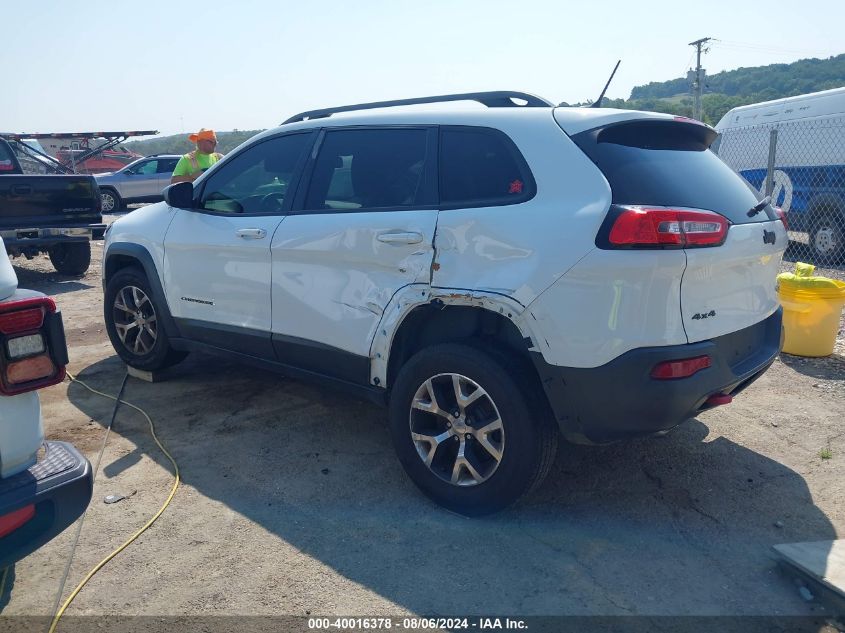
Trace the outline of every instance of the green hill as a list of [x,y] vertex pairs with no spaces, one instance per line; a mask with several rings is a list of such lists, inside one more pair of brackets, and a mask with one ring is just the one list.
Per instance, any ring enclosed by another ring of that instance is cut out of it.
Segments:
[[[720,72],[706,78],[702,104],[703,120],[714,126],[728,110],[738,106],[845,86],[845,54],[825,59],[806,59],[787,64],[775,64]],[[684,116],[693,116],[693,99],[690,85],[685,77],[662,82],[654,82],[633,88],[629,99],[605,99],[601,106],[663,112]]]
[[[728,110],[737,106],[845,86],[845,53],[825,59],[806,59],[787,64],[775,64],[720,72],[706,78],[702,100],[703,120],[714,126]],[[693,116],[693,99],[689,82],[685,77],[661,82],[653,82],[633,88],[629,99],[604,99],[601,106],[662,112],[689,117]],[[181,134],[129,142],[125,144],[127,148],[145,155],[160,153],[184,154],[194,148],[185,135]],[[262,130],[218,132],[218,151],[226,153]]]
[[[185,154],[196,147],[188,141],[187,134],[158,137],[130,142],[123,144],[129,149],[143,155],[162,154]],[[218,140],[217,152],[227,153],[248,139],[262,131],[263,130],[253,130],[245,131],[236,130],[228,132],[217,132]]]

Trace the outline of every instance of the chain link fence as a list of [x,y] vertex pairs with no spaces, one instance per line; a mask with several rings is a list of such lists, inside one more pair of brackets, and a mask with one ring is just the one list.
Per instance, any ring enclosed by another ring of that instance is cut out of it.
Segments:
[[838,272],[840,278],[845,269],[845,116],[831,118],[765,123],[743,127],[725,129],[714,144],[713,149],[728,164],[764,195],[771,195],[773,204],[785,212],[789,230],[790,244],[785,257],[788,262],[801,261]]

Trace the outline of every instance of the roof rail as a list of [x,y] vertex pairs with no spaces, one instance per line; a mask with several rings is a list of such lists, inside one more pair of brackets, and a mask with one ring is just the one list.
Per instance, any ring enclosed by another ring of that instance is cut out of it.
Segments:
[[[299,113],[284,121],[281,125],[312,119],[325,118],[337,113],[389,107],[458,101],[475,101],[489,107],[555,107],[552,103],[540,97],[527,93],[515,91],[490,91],[486,92],[474,92],[385,101],[349,105],[320,109]],[[515,103],[513,99],[525,101],[522,105]]]

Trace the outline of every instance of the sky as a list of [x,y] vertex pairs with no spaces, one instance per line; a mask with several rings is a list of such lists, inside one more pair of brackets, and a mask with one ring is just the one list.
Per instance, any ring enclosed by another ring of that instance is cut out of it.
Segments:
[[835,55],[845,52],[845,2],[838,0],[744,2],[716,0],[698,3],[639,1],[426,0],[359,0],[307,2],[241,0],[237,2],[136,0],[132,2],[101,1],[1,0],[0,19],[3,29],[0,69],[0,130],[7,132],[47,132],[151,129],[166,134],[194,131],[202,127],[219,130],[268,128],[300,111],[342,104],[448,93],[508,89],[538,94],[554,102],[596,100],[618,58],[623,61],[606,96],[628,98],[634,86],[683,76],[694,63],[692,41],[704,37],[717,38],[701,63],[709,72]]

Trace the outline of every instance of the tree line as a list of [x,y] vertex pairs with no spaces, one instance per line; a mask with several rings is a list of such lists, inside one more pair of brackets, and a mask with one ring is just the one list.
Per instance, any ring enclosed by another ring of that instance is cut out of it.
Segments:
[[[733,107],[845,86],[845,54],[824,59],[806,59],[787,64],[775,64],[720,72],[706,78],[702,103],[702,119],[713,126]],[[693,99],[689,82],[685,77],[662,82],[653,82],[633,88],[629,99],[603,99],[601,107],[654,111],[689,117],[693,117]],[[184,134],[127,142],[126,147],[143,155],[160,154],[183,154],[195,148]],[[227,153],[262,130],[239,131],[218,132],[218,152]],[[589,105],[589,102],[574,105]]]
[[[845,86],[845,54],[825,59],[806,59],[787,64],[777,64],[724,71],[705,78],[702,100],[702,119],[713,126],[731,109],[739,106]],[[685,77],[662,82],[654,82],[633,88],[629,99],[604,99],[601,107],[654,111],[689,117],[693,116],[693,98],[690,84]]]
[[[185,154],[195,149],[195,145],[189,141],[186,134],[180,134],[128,142],[123,145],[128,149],[143,155],[164,154]],[[243,142],[262,131],[263,130],[250,130],[246,131],[234,130],[226,132],[217,132],[218,142],[217,151],[224,154],[228,153]]]

